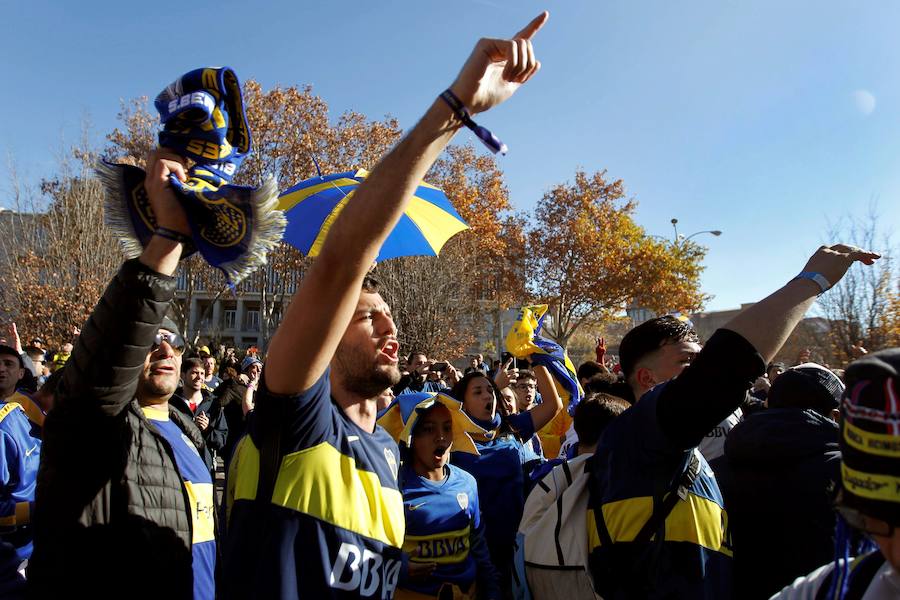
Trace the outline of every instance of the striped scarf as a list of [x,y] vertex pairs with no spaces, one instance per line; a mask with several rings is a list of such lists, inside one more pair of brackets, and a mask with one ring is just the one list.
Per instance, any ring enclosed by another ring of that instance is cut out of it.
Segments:
[[[159,145],[194,161],[184,183],[171,174],[171,182],[182,203],[191,229],[193,248],[186,248],[183,259],[197,250],[207,262],[223,272],[230,285],[234,285],[264,263],[267,255],[281,239],[287,222],[283,213],[277,209],[277,191],[274,179],[270,178],[258,188],[234,185],[232,181],[241,163],[250,151],[252,142],[238,79],[232,68],[199,68],[187,73],[168,86],[157,96],[155,103],[163,128],[158,137]],[[106,220],[129,257],[137,256],[148,243],[157,225],[144,185],[145,172],[137,167],[103,162],[97,169],[106,187]]]

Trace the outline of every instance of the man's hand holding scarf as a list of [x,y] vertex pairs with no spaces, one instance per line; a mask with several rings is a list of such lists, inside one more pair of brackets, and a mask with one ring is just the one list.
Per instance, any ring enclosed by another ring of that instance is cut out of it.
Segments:
[[151,152],[147,160],[146,175],[144,183],[152,208],[159,226],[189,237],[191,233],[186,215],[171,184],[172,174],[182,182],[187,181],[187,176],[185,159],[173,151],[163,148],[159,148]]
[[[239,83],[233,70],[223,67],[197,69],[186,73],[160,92],[154,103],[160,116],[159,149],[147,164],[155,169],[152,173],[127,165],[100,164],[98,170],[107,190],[106,219],[129,257],[137,256],[154,238],[162,237],[183,245],[182,259],[197,251],[209,264],[221,270],[230,284],[234,285],[266,262],[266,256],[281,239],[286,221],[277,207],[277,192],[274,178],[269,178],[256,188],[234,184],[233,180],[241,164],[251,150],[252,141]],[[171,199],[173,193],[184,212],[163,211],[162,217],[152,209],[149,186]]]

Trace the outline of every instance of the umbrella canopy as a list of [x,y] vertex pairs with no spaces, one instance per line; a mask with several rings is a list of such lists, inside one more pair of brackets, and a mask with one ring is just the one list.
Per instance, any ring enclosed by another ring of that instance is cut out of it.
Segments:
[[[279,197],[278,209],[283,211],[288,221],[283,240],[309,256],[317,256],[329,230],[355,190],[368,174],[366,170],[361,169],[354,172],[314,177],[304,181],[283,192]],[[402,256],[437,255],[444,244],[454,235],[468,228],[443,192],[435,186],[422,182],[418,187],[405,212],[384,243],[376,260],[380,261]]]
[[379,413],[377,421],[399,443],[404,443],[407,447],[411,446],[412,434],[421,413],[431,408],[436,404],[443,404],[450,411],[453,427],[453,450],[479,454],[472,437],[474,435],[481,439],[490,439],[494,433],[486,431],[472,421],[470,417],[463,411],[462,402],[442,393],[420,392],[419,393],[401,394],[389,406]]

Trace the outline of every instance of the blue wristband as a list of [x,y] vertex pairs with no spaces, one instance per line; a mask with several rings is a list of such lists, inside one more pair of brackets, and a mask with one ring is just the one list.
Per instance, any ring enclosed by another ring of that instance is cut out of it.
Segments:
[[832,285],[821,273],[804,271],[797,275],[794,279],[807,279],[816,283],[821,289],[820,295],[832,287]]
[[506,154],[508,150],[507,146],[488,129],[475,123],[464,104],[459,99],[449,88],[439,96],[453,111],[466,127],[472,131],[482,142],[487,147],[494,153]]

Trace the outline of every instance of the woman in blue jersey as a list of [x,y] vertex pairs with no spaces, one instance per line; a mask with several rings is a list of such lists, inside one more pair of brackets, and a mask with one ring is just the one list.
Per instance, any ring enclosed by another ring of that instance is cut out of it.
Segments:
[[400,477],[406,523],[406,530],[403,547],[404,563],[394,598],[401,600],[444,598],[498,599],[502,597],[498,585],[496,572],[491,564],[484,538],[475,479],[464,471],[448,464],[451,449],[469,452],[476,452],[471,435],[482,431],[462,411],[461,403],[445,395],[430,393],[400,395],[383,413],[379,421],[400,443],[403,455]]
[[478,454],[452,452],[451,461],[475,477],[479,484],[479,498],[485,529],[485,535],[492,561],[500,576],[501,586],[507,593],[511,588],[511,576],[515,537],[524,508],[527,474],[541,459],[530,452],[520,440],[528,440],[554,417],[563,406],[552,377],[544,366],[535,366],[533,370],[543,402],[527,411],[503,417],[498,412],[500,393],[495,383],[479,372],[470,372],[450,391],[453,397],[463,402],[463,409],[473,421],[489,433],[474,439]]

